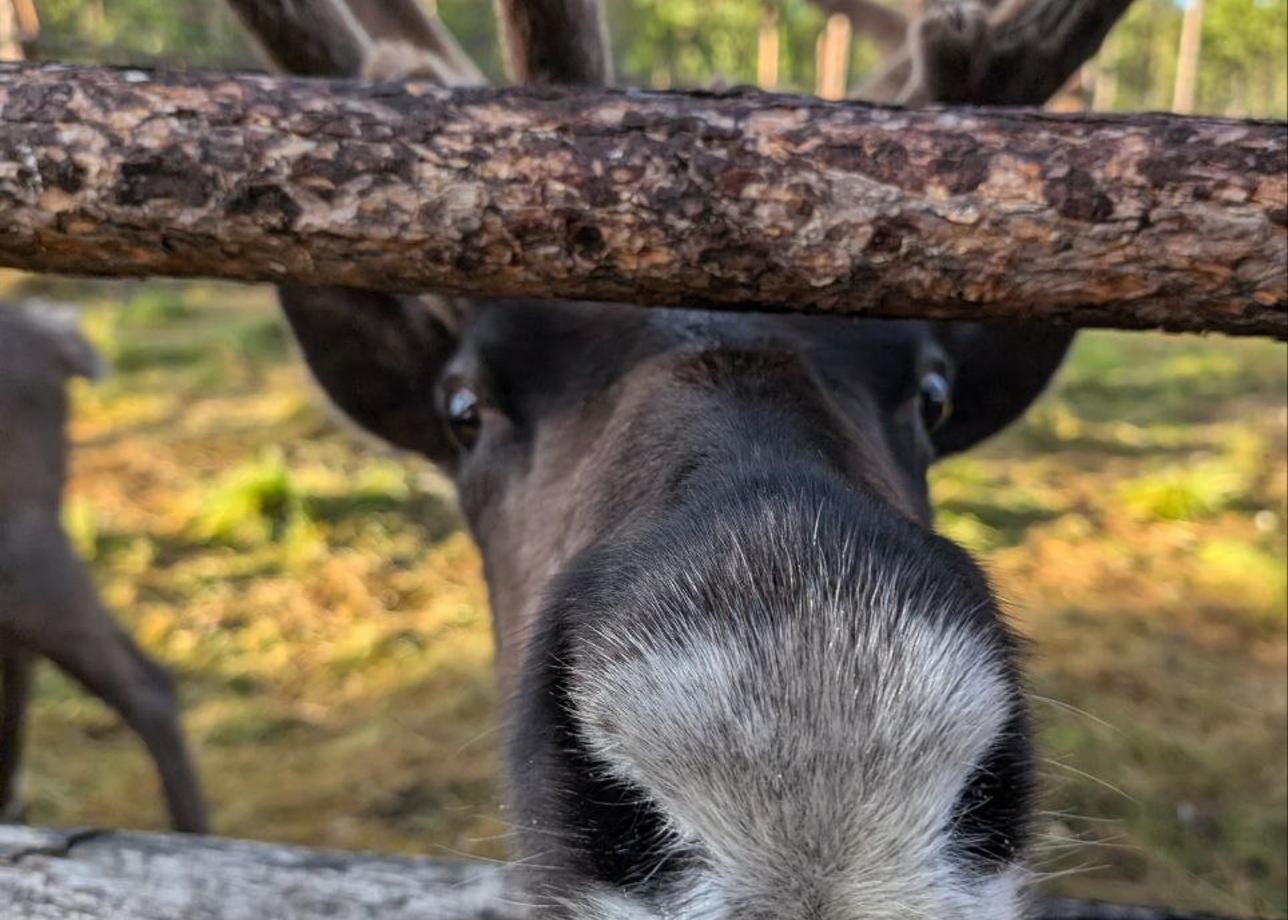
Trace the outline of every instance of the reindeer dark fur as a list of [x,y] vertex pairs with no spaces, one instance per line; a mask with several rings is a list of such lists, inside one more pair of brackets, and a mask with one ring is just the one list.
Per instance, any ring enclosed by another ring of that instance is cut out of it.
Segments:
[[180,728],[178,709],[169,675],[143,653],[115,623],[100,602],[87,569],[70,544],[60,524],[61,497],[66,471],[68,447],[64,430],[67,413],[66,382],[71,377],[96,375],[98,358],[66,314],[44,308],[28,309],[0,305],[0,673],[0,817],[17,818],[22,806],[17,789],[32,670],[37,659],[47,658],[118,712],[144,742],[156,763],[175,829],[199,833],[207,828],[205,810]]

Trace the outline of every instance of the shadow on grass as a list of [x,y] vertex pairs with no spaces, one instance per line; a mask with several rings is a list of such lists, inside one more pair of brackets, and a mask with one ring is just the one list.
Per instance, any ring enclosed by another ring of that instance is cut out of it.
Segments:
[[136,373],[148,370],[163,369],[180,369],[187,368],[207,360],[209,355],[209,349],[204,343],[173,345],[132,345],[119,350],[113,362],[113,370],[122,373]]
[[1049,508],[1007,508],[986,502],[961,499],[951,499],[938,502],[937,510],[942,513],[973,518],[997,533],[998,540],[1005,545],[1013,545],[1021,542],[1027,529],[1035,525],[1047,522],[1061,516],[1062,510]]
[[419,531],[426,544],[433,545],[456,533],[463,525],[455,504],[443,496],[431,493],[418,493],[405,497],[384,492],[356,490],[350,493],[339,495],[310,495],[304,498],[305,512],[310,519],[333,526],[357,518],[388,514],[397,515],[406,525]]
[[1032,426],[1018,430],[986,455],[997,458],[1010,457],[1027,457],[1038,452],[1045,454],[1067,453],[1126,458],[1184,456],[1195,452],[1192,444],[1133,443],[1121,437],[1110,434],[1083,433],[1071,436],[1062,436],[1046,428]]
[[1159,419],[1166,419],[1172,424],[1197,424],[1223,421],[1227,400],[1242,397],[1273,407],[1279,394],[1265,388],[1262,380],[1255,381],[1262,389],[1254,389],[1253,384],[1237,379],[1227,381],[1216,381],[1206,385],[1169,381],[1117,384],[1111,388],[1094,382],[1078,382],[1065,387],[1060,396],[1070,404],[1078,406],[1079,413],[1086,421],[1097,422],[1125,421],[1140,426],[1147,426]]
[[[199,388],[188,387],[181,391],[183,397],[176,407],[159,417],[140,422],[119,424],[99,435],[78,440],[75,445],[77,450],[87,450],[140,441],[156,440],[175,445],[212,438],[211,429],[188,430],[184,427],[191,413],[193,402],[199,399]],[[334,427],[319,406],[303,401],[290,415],[272,424],[256,419],[238,423],[222,422],[217,434],[222,440],[236,441],[251,453],[269,444],[279,444],[286,440],[307,441],[329,435]],[[267,386],[261,379],[255,379],[237,385],[225,384],[222,393],[227,400],[261,395]]]

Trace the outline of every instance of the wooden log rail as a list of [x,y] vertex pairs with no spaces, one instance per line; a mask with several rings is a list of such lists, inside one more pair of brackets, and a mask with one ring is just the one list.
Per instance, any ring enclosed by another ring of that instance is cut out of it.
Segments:
[[938,318],[1051,319],[1075,324],[1288,336],[1288,135],[1284,123],[1170,116],[1056,116],[1028,110],[900,110],[740,91],[717,94],[514,88],[445,90],[430,86],[30,65],[0,65],[0,265],[37,271],[112,276],[168,275],[468,293]]
[[[526,916],[522,894],[507,886],[504,868],[494,864],[324,851],[245,841],[99,830],[55,830],[0,825],[0,914],[7,920],[318,920],[518,920]],[[1217,920],[1160,908],[1135,907],[1053,898],[1041,903],[1033,920]]]

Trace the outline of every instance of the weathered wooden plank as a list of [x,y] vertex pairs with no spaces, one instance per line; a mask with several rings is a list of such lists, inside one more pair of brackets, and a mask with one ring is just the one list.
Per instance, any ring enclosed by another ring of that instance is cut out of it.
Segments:
[[[522,894],[507,886],[503,867],[491,864],[315,850],[272,844],[199,837],[96,830],[54,830],[0,825],[0,915],[6,920],[364,920],[518,920],[526,915]],[[1199,915],[1149,908],[1051,898],[1043,903],[1035,920],[1206,920]]]
[[500,869],[489,864],[327,852],[245,841],[101,831],[62,831],[0,825],[0,915],[7,920],[335,920],[507,920],[521,916],[519,908],[508,903]]
[[946,318],[1054,318],[1081,324],[1288,335],[1288,136],[1282,123],[1168,116],[1057,116],[1024,110],[897,110],[756,93],[694,94],[554,89],[459,89],[218,74],[159,74],[133,70],[3,64],[0,68],[0,264],[34,270],[107,275],[175,275],[408,290]]

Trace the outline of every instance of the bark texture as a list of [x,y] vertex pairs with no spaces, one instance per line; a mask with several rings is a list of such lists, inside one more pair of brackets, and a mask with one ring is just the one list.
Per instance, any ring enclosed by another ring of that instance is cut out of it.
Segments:
[[6,920],[351,920],[513,920],[523,915],[507,896],[500,869],[490,864],[328,852],[242,841],[101,831],[72,831],[0,826],[0,912]]
[[939,318],[1051,318],[1079,324],[1288,335],[1288,140],[1283,123],[1166,116],[1055,116],[1031,111],[886,109],[748,92],[680,94],[537,88],[443,90],[426,84],[396,84],[0,64],[0,264],[29,270],[106,275],[172,275],[410,290]]
[[[314,850],[279,845],[209,838],[92,830],[53,830],[0,825],[0,902],[5,920],[315,920],[518,920],[524,916],[522,895],[507,887],[503,869],[495,865]],[[1136,908],[1060,899],[1045,902],[1034,920],[1203,920],[1198,916],[1154,908]]]

